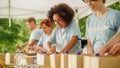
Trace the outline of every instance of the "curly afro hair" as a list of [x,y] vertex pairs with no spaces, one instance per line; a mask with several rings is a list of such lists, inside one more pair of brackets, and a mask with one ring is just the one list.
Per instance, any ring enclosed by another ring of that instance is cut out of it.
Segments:
[[48,12],[48,16],[47,14],[49,20],[52,22],[54,22],[53,17],[54,14],[58,14],[60,18],[62,18],[66,23],[68,26],[70,24],[75,14],[74,10],[66,4],[65,3],[61,3],[61,4],[56,5],[51,8]]

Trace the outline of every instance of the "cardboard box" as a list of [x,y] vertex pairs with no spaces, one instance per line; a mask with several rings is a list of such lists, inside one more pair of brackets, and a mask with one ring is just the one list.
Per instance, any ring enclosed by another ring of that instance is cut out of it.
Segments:
[[[10,63],[14,63],[14,58],[15,54],[14,53],[10,53]],[[4,61],[5,63],[5,60],[6,54],[2,53],[0,55],[0,60]]]
[[82,54],[80,55],[73,54],[69,54],[68,60],[69,58],[68,63],[68,68],[83,68],[83,55]]
[[68,68],[68,54],[61,54],[61,68]]
[[[37,56],[37,64],[41,66],[43,67],[41,68],[50,68],[50,56],[48,55],[41,55],[43,54]],[[39,58],[39,59],[38,60],[38,58]]]
[[50,63],[51,67],[52,68],[60,68],[61,59],[61,55],[59,54],[53,54],[51,55],[50,56],[50,61],[51,65]]
[[120,57],[114,56],[103,56],[99,57],[91,56],[85,56],[84,59],[84,68],[120,68]]

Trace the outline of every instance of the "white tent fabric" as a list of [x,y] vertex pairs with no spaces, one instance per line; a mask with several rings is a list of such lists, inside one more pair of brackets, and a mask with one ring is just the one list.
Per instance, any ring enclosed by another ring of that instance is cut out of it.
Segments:
[[[78,11],[76,14],[76,18],[82,18],[90,14],[91,13],[92,13],[87,6],[82,0],[0,0],[0,18],[27,18],[31,16],[35,17],[36,18],[45,18],[47,17],[47,13],[50,8],[56,4],[63,3],[67,3],[69,5],[75,10],[77,9]],[[106,5],[107,6],[119,1],[120,0],[107,0]]]

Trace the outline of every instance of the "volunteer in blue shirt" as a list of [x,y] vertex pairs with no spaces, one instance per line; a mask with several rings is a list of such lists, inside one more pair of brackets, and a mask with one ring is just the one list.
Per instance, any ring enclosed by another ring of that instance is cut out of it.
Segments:
[[[30,18],[26,19],[26,25],[31,31],[31,32],[28,43],[25,44],[25,47],[20,49],[19,51],[24,52],[29,52],[27,53],[32,52],[33,52],[34,47],[36,47],[39,40],[42,34],[42,32],[38,27],[37,29],[36,21],[34,17],[28,17]],[[20,47],[16,48],[19,49],[19,48]]]
[[99,55],[103,55],[107,52],[110,56],[111,55],[117,56],[120,55],[120,27],[118,31],[104,46],[97,51],[97,53],[101,54]]
[[115,36],[113,35],[117,32],[120,25],[120,12],[116,10],[109,8],[105,7],[104,3],[105,3],[106,0],[83,0],[89,7],[93,12],[94,13],[90,15],[87,20],[86,25],[86,37],[88,40],[88,47],[87,45],[88,49],[88,53],[91,53],[96,52],[101,48],[105,45],[104,44],[110,40],[112,36]]
[[[52,34],[53,28],[52,27],[52,23],[47,19],[43,19],[41,23],[40,24],[40,28],[41,30],[42,28],[43,34],[40,39],[37,45],[37,49],[36,47],[35,52],[41,51],[44,52],[48,52],[47,47],[47,43],[49,39],[51,34]],[[54,53],[55,51],[55,46],[51,46],[52,50],[51,53]]]
[[48,43],[48,45],[49,49],[50,49],[49,45],[54,44],[56,44],[56,48],[58,52],[63,53],[66,51],[69,51],[71,53],[80,52],[81,50],[81,44],[80,40],[77,39],[81,38],[80,34],[80,30],[78,24],[76,22],[72,21],[74,16],[74,12],[73,9],[66,4],[65,3],[61,3],[61,4],[56,5],[51,8],[48,13],[48,17],[50,20],[50,21],[55,23],[56,27],[53,32]]

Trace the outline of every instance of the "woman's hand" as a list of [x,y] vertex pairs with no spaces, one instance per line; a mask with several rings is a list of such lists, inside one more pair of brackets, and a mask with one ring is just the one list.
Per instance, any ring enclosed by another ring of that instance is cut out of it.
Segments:
[[112,55],[120,55],[120,43],[116,43],[118,44],[113,45],[111,49],[110,47],[109,54]]

